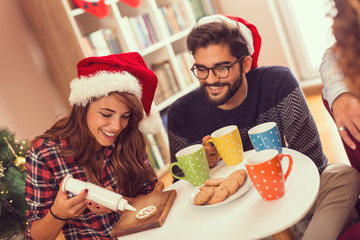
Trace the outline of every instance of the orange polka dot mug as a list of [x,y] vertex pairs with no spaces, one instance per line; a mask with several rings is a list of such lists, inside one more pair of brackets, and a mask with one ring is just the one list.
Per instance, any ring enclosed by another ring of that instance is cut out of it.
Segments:
[[231,166],[239,164],[243,161],[243,147],[241,137],[238,129],[236,125],[230,125],[219,129],[215,131],[211,134],[211,138],[206,143],[206,145],[213,143],[219,155],[226,165]]
[[[210,178],[209,168],[207,159],[206,154],[202,145],[200,144],[196,144],[187,147],[179,151],[175,154],[177,161],[170,165],[169,170],[172,176],[176,178],[188,181],[194,186],[199,186],[203,184],[207,180]],[[184,176],[177,176],[172,170],[174,166],[178,167],[183,171]]]
[[[290,173],[292,169],[293,161],[292,157],[288,154],[281,153],[279,154],[277,150],[273,149],[269,149],[254,153],[245,159],[244,163],[252,182],[262,198],[265,200],[275,200],[281,197],[285,194],[285,182]],[[289,162],[288,167],[284,175],[283,171],[282,166],[282,161],[286,156]]]

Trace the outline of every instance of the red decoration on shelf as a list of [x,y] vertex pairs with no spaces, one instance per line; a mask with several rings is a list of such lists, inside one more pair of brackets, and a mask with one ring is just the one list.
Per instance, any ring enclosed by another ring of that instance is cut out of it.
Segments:
[[141,4],[141,0],[119,0],[121,1],[134,8],[140,7],[138,6]]
[[87,12],[96,16],[97,17],[102,18],[107,16],[109,12],[108,5],[105,4],[104,0],[73,0],[76,6],[77,6],[83,9]]

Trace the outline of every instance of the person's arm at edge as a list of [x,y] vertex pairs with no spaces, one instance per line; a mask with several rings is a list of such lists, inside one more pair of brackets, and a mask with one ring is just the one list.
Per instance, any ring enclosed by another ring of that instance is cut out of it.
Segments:
[[360,99],[351,93],[346,85],[344,76],[336,62],[337,57],[334,49],[331,46],[325,53],[320,68],[321,79],[324,85],[323,94],[325,100],[327,100],[333,115],[335,123],[337,127],[346,127],[348,131],[340,131],[339,133],[344,142],[353,150],[356,148],[356,144],[349,135],[348,132],[358,141],[360,141]]

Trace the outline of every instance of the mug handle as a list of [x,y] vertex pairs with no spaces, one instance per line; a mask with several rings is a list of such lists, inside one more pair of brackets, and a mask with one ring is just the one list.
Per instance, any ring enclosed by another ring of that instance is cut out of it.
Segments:
[[279,157],[281,160],[281,162],[284,157],[288,157],[289,163],[288,169],[287,170],[284,176],[285,180],[286,180],[292,169],[293,164],[293,160],[291,156],[292,155],[281,153],[280,152]]
[[[210,137],[210,139],[206,141],[205,145],[208,146],[210,146],[215,147],[215,149],[216,149],[215,145],[213,142],[213,141]],[[221,156],[220,155],[217,151],[217,156]]]
[[181,177],[174,174],[172,171],[173,166],[177,166],[181,169],[177,162],[172,163],[169,167],[169,170],[172,176],[178,179],[184,180],[188,180],[186,178],[186,175],[185,177]]
[[214,146],[214,144],[211,138],[210,139],[206,141],[205,145],[208,146]]

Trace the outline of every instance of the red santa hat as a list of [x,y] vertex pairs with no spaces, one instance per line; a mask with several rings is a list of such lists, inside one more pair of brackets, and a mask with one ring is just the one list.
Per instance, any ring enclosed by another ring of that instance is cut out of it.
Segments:
[[198,22],[198,26],[209,23],[218,22],[225,22],[235,27],[239,26],[240,30],[240,31],[246,42],[248,51],[252,58],[252,67],[250,68],[254,68],[258,66],[257,63],[261,45],[261,38],[257,30],[257,29],[254,25],[239,17],[228,15],[223,15],[217,14],[219,15],[214,15],[208,16],[201,18]]
[[143,120],[139,123],[139,129],[144,133],[155,133],[159,131],[162,123],[158,112],[150,109],[151,107],[158,81],[156,76],[146,65],[139,53],[133,52],[117,54],[107,56],[95,57],[89,57],[82,60],[77,64],[78,74],[78,78],[74,79],[70,84],[71,90],[69,100],[71,105],[86,106],[93,97],[97,98],[105,96],[114,91],[121,92],[126,92],[134,94],[141,102],[143,106],[145,115]]

